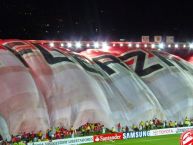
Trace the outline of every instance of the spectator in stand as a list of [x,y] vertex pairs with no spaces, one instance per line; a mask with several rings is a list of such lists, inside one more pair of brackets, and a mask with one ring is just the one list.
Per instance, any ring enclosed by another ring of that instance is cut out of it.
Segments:
[[191,121],[191,126],[193,126],[193,118]]
[[93,122],[91,125],[91,132],[94,132],[94,128],[95,126]]
[[125,132],[128,133],[129,131],[129,129],[127,125],[125,128]]
[[52,129],[50,129],[49,128],[48,133],[49,140],[52,140],[54,136],[53,131],[52,133]]
[[85,133],[85,130],[83,126],[81,128],[81,133],[84,137]]
[[149,128],[149,122],[147,120],[145,123],[145,129],[148,130]]
[[191,122],[190,124],[190,120],[187,116],[184,121],[184,125],[186,126],[190,126]]
[[184,125],[183,121],[180,122],[180,127],[183,127]]
[[132,127],[133,131],[139,131],[139,128],[137,126],[133,124]]
[[124,127],[122,127],[121,132],[125,132],[126,131]]
[[91,128],[89,124],[88,124],[86,128],[86,134],[89,135],[90,133]]
[[65,136],[65,130],[63,126],[59,128],[59,131],[61,135],[62,140]]
[[56,131],[54,135],[55,139],[61,139],[61,135],[59,130],[57,131]]
[[174,124],[175,127],[179,126],[178,125],[177,121],[175,121]]
[[166,121],[163,121],[163,128],[166,128]]
[[74,138],[75,132],[75,130],[73,126],[71,126],[70,131],[71,137]]
[[139,125],[139,130],[144,130],[145,126],[145,125],[144,121],[141,121]]
[[122,131],[121,130],[121,124],[119,123],[118,122],[117,127],[118,132]]
[[114,133],[116,132],[115,127],[112,127],[112,128],[111,132]]
[[38,139],[42,139],[43,133],[41,130],[37,133]]
[[154,125],[153,127],[153,121],[151,119],[149,122],[150,129],[153,129]]
[[105,134],[106,130],[106,129],[103,124],[102,129],[102,133]]

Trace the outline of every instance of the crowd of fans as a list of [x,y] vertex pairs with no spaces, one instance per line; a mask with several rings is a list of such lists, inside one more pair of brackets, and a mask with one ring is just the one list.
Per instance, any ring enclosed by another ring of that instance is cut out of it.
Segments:
[[146,130],[156,129],[167,128],[182,127],[189,126],[193,126],[193,119],[191,120],[187,117],[184,119],[185,120],[180,122],[174,121],[169,120],[171,121],[161,120],[160,120],[156,118],[152,120],[148,121],[141,121],[138,126],[134,124],[132,125],[132,129],[133,131]]
[[104,126],[99,123],[87,123],[79,128],[80,129],[75,129],[72,127],[68,130],[63,127],[59,127],[53,128],[48,129],[45,134],[40,130],[39,132],[35,133],[33,132],[29,133],[23,132],[21,135],[11,136],[12,140],[9,142],[3,141],[2,137],[0,135],[0,140],[1,144],[26,145],[29,141],[30,142],[50,141],[56,139],[61,139],[78,136],[84,136],[91,135],[108,133],[121,132],[137,131],[164,128],[180,127],[187,126],[193,126],[193,120],[189,120],[187,116],[182,122],[172,121],[163,121],[156,118],[152,120],[146,121],[142,121],[137,125],[135,124],[134,123],[130,129],[128,126],[122,126],[119,122],[116,127],[113,127],[110,129],[105,128]]

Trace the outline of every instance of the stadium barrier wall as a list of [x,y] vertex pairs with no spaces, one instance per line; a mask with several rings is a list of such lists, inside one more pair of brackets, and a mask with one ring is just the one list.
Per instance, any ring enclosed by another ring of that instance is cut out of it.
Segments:
[[108,134],[94,135],[93,137],[93,141],[96,142],[100,142],[114,140],[123,140],[123,133],[111,133],[113,134]]
[[61,139],[49,141],[37,142],[29,143],[26,145],[67,145],[65,144],[70,145],[77,144],[92,143],[93,141],[93,136],[86,136],[84,137],[79,137],[73,138]]
[[132,132],[124,133],[120,133],[104,134],[91,136],[81,137],[72,138],[62,139],[55,140],[49,141],[37,142],[29,143],[26,145],[61,145],[70,144],[70,145],[90,143],[95,142],[100,142],[114,140],[119,140],[135,138],[139,138],[151,136],[169,135],[173,134],[177,134],[182,133],[187,130],[193,129],[193,126],[189,126],[191,127],[182,127],[172,128],[160,129],[145,131]]
[[155,136],[166,135],[175,134],[182,133],[187,130],[192,129],[193,129],[193,126],[189,126],[191,127],[182,127],[172,128],[160,129],[154,130],[150,130],[150,136]]

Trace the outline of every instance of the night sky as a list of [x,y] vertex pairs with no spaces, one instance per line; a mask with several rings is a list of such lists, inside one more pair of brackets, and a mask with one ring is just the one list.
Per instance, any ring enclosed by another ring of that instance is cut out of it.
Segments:
[[59,1],[55,0],[48,1],[36,0],[0,0],[0,38],[37,39],[54,39],[77,40],[114,40],[125,39],[129,41],[140,41],[142,35],[160,35],[164,36],[169,35],[174,35],[176,41],[193,41],[193,5],[190,0],[172,1],[155,0],[153,1],[149,0],[143,1],[145,0],[63,0]]

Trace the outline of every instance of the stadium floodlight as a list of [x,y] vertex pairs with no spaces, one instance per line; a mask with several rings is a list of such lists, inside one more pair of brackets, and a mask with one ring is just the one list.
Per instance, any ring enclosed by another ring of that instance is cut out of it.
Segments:
[[114,48],[116,44],[113,44],[113,46]]
[[151,48],[155,48],[155,44],[153,44],[152,43]]
[[68,42],[67,45],[68,48],[72,47],[72,43]]
[[164,49],[164,44],[162,43],[159,44],[159,49]]
[[87,42],[86,47],[90,47],[90,44],[88,43]]
[[190,45],[189,43],[189,48],[193,49],[193,43],[191,43]]
[[120,47],[123,47],[123,43],[120,43]]
[[50,45],[50,47],[54,47],[54,43],[52,42],[48,45]]
[[168,44],[168,48],[171,48],[171,44]]
[[62,43],[59,45],[62,47],[64,47],[64,44]]
[[139,48],[141,46],[138,44],[136,44],[136,48]]
[[102,42],[102,46],[103,48],[107,48],[108,46],[107,42]]
[[81,48],[81,43],[80,42],[76,42],[75,44],[76,48]]
[[[186,44],[185,45],[184,43],[183,48],[186,48]],[[190,45],[189,44],[189,46],[190,46]]]
[[179,47],[178,44],[175,44],[174,47],[177,48]]
[[103,42],[102,45],[102,49],[104,50],[108,50],[109,48],[109,46],[107,42]]
[[129,42],[128,47],[132,47],[132,44],[130,43]]
[[147,48],[147,44],[145,44],[144,47]]
[[98,42],[94,42],[94,48],[99,48],[99,43]]

